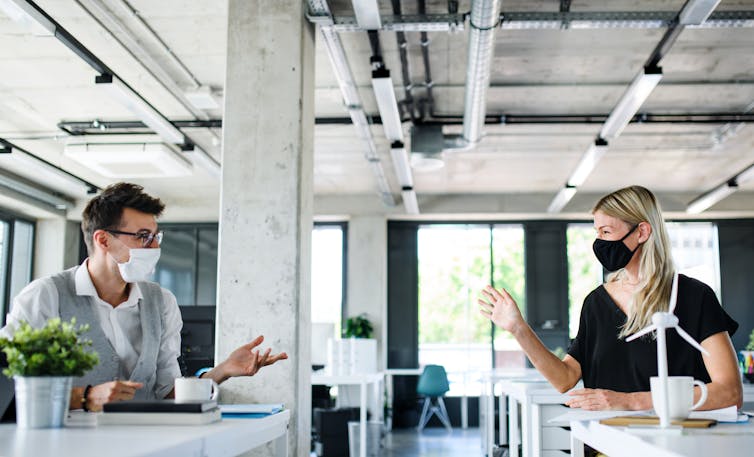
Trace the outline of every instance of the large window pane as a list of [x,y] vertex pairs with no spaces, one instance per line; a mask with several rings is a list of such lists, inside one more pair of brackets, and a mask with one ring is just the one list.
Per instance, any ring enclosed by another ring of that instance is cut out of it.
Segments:
[[9,224],[5,221],[0,220],[0,325],[4,325],[6,313],[9,309],[7,306],[6,292],[5,287],[7,283],[8,252],[9,250]]
[[[498,288],[505,288],[516,301],[523,315],[526,316],[525,286],[524,231],[522,225],[497,225],[492,230],[493,285]],[[496,328],[494,341],[495,361],[495,368],[525,368],[526,358],[518,343],[509,332]]]
[[32,271],[34,225],[28,222],[17,220],[14,223],[12,242],[13,244],[11,251],[12,252],[10,274],[10,291],[11,305],[13,296],[14,297],[31,281]]
[[679,272],[699,280],[710,286],[720,299],[720,280],[719,247],[716,224],[708,222],[675,222],[667,224],[669,235],[671,240],[673,259]]
[[[478,314],[477,298],[481,289],[490,282],[491,273],[490,260],[491,232],[489,226],[456,225],[452,226],[431,226],[421,227],[418,232],[419,288],[419,365],[436,364],[443,365],[448,372],[451,383],[450,395],[461,395],[465,387],[463,373],[490,369],[492,365],[492,350],[490,338],[490,323]],[[466,394],[478,394],[479,386],[475,383],[467,388]]]
[[569,296],[569,337],[574,339],[578,331],[579,319],[584,299],[594,289],[603,282],[603,269],[593,253],[592,245],[596,237],[596,233],[592,224],[584,224],[569,224],[567,230],[567,245]]
[[174,294],[179,306],[195,305],[195,282],[196,254],[196,237],[194,228],[183,228],[171,227],[165,230],[165,235],[161,247],[161,256],[155,272],[154,280]]
[[343,268],[344,252],[343,248],[344,238],[343,225],[317,225],[312,232],[311,303],[312,337],[312,365],[325,365],[327,360],[327,339],[340,336],[341,320],[343,305]]
[[214,306],[216,302],[217,276],[218,231],[216,227],[212,228],[198,228],[198,251],[197,260],[198,266],[196,292],[196,304],[200,306],[207,305]]

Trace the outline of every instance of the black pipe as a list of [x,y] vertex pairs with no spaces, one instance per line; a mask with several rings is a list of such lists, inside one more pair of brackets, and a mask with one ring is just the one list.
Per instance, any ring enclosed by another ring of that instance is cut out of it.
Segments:
[[[422,55],[422,59],[425,72],[425,80],[426,100],[422,107],[422,115],[423,119],[427,115],[432,118],[436,118],[434,110],[433,83],[431,73],[429,55],[429,41],[427,32],[423,31],[420,34],[420,39]],[[426,0],[419,0],[417,6],[419,15],[426,15]]]
[[[408,44],[404,32],[397,30],[396,35],[400,59],[401,72],[404,90],[404,100],[399,105],[405,113],[406,110],[413,124],[417,122],[417,118],[414,99],[412,93],[412,86],[407,52]],[[402,16],[400,0],[392,0],[392,7],[395,16]]]

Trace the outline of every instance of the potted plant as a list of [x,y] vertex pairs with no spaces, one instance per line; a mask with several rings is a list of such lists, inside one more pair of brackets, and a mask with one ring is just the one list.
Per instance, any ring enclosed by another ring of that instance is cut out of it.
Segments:
[[0,347],[7,355],[8,367],[3,370],[3,374],[14,378],[15,388],[17,423],[20,428],[56,428],[61,427],[69,406],[72,381],[73,377],[79,377],[98,364],[98,354],[85,350],[92,344],[90,340],[84,340],[80,336],[90,328],[86,324],[76,328],[74,318],[69,322],[62,322],[58,317],[49,320],[43,328],[33,329],[28,323],[22,322],[10,339],[0,337]]
[[347,319],[342,333],[341,348],[342,353],[341,360],[345,366],[341,367],[342,374],[353,374],[372,373],[377,371],[377,342],[373,337],[374,329],[366,314],[362,314]]
[[342,333],[344,338],[371,338],[373,333],[373,327],[370,321],[367,319],[366,314],[362,314],[355,317],[351,317],[346,320],[345,327]]

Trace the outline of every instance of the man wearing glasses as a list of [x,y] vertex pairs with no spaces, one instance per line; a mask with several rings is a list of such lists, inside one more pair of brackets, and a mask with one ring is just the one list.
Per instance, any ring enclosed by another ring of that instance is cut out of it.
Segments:
[[[82,215],[82,230],[89,256],[82,264],[52,276],[36,280],[23,289],[15,299],[5,327],[0,330],[0,336],[10,337],[20,321],[27,321],[33,327],[42,327],[49,318],[59,317],[66,321],[74,317],[79,324],[89,324],[90,329],[86,336],[92,340],[94,349],[99,354],[100,364],[81,378],[75,379],[71,395],[71,409],[101,410],[104,403],[135,398],[140,399],[172,398],[174,379],[181,376],[177,359],[180,354],[182,320],[175,296],[171,292],[148,280],[160,257],[160,245],[163,234],[158,229],[156,218],[162,214],[165,205],[159,200],[146,194],[141,186],[127,183],[119,183],[110,186],[88,203]],[[284,352],[273,356],[268,349],[262,353],[255,349],[264,340],[261,336],[231,353],[227,359],[202,375],[221,383],[231,377],[254,375],[261,368],[288,357]]]

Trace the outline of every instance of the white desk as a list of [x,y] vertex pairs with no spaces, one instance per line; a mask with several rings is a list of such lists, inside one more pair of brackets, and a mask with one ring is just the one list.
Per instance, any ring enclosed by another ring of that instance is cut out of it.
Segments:
[[[319,372],[314,372],[311,377],[311,385],[360,385],[360,457],[366,457],[367,415],[367,387],[370,383],[374,385],[375,398],[381,399],[381,384],[385,375],[381,372],[357,375],[331,375]],[[380,418],[380,412],[375,410],[376,417]]]
[[483,373],[481,377],[483,386],[480,398],[479,412],[480,427],[482,442],[482,447],[485,455],[490,456],[495,442],[494,413],[495,387],[501,385],[498,410],[499,417],[498,444],[509,444],[510,449],[515,449],[520,443],[517,401],[510,405],[515,409],[508,414],[509,424],[508,428],[505,427],[506,419],[506,406],[507,392],[510,388],[510,381],[515,380],[544,379],[536,369],[519,369],[505,370],[499,369]]
[[139,457],[190,456],[215,457],[236,456],[272,441],[276,457],[288,457],[287,429],[291,411],[286,410],[274,415],[257,419],[225,419],[217,423],[195,426],[136,426],[116,425],[89,427],[67,427],[59,429],[18,429],[15,424],[0,424],[0,457],[37,457],[60,456],[93,457]]
[[674,435],[652,434],[640,434],[628,428],[603,425],[596,421],[571,421],[571,457],[583,457],[584,444],[614,457],[632,457],[636,456],[671,457],[750,456],[754,447],[754,420],[747,423],[739,424],[722,423],[708,429],[684,429],[682,434]]

